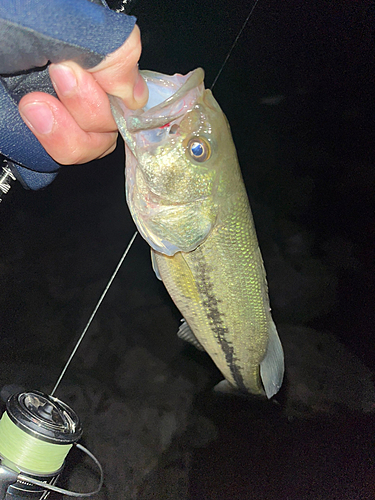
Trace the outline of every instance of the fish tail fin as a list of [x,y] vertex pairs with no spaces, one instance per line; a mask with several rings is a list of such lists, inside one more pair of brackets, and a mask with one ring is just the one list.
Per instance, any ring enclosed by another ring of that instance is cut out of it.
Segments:
[[269,399],[278,392],[282,384],[284,373],[284,355],[282,346],[274,323],[271,319],[268,331],[269,337],[268,345],[266,354],[260,365],[260,374],[266,395]]

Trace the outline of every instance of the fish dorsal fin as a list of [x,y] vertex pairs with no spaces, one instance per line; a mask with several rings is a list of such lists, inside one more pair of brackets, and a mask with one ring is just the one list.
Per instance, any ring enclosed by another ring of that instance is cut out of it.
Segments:
[[269,338],[266,355],[260,364],[260,374],[266,395],[269,399],[278,392],[282,384],[284,373],[284,358],[283,349],[274,323],[271,319],[268,330]]
[[194,345],[197,349],[201,351],[205,351],[205,350],[194,334],[190,327],[187,323],[185,319],[181,319],[182,322],[177,333],[177,336],[181,339]]

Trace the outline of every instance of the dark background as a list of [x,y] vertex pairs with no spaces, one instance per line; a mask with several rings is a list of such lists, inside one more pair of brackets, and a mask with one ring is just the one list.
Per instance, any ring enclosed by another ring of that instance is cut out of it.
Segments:
[[[332,333],[372,371],[375,365],[374,306],[374,124],[375,120],[374,87],[375,2],[371,1],[260,1],[212,92],[229,118],[252,208],[269,279],[271,302],[276,324],[298,325]],[[124,199],[124,152],[121,144],[111,156],[91,164],[64,168],[52,185],[39,192],[26,191],[16,184],[1,205],[1,262],[0,361],[12,373],[30,380],[27,368],[36,364],[45,370],[30,381],[51,387],[134,230]],[[277,411],[240,401],[220,402],[198,393],[194,404],[220,429],[216,442],[193,453],[189,489],[190,499],[374,499],[374,417],[348,413],[295,421],[291,428]],[[166,73],[185,73],[201,65],[206,71],[206,86],[210,87],[253,3],[220,0],[155,2],[140,0],[132,6],[142,32],[143,50],[140,67]],[[93,370],[104,385],[112,385],[112,368],[128,347],[145,346],[166,363],[172,364],[168,348],[170,338],[173,352],[179,316],[162,287],[153,277],[147,246],[139,237],[98,314],[106,318],[108,330],[121,325],[125,339],[108,346],[105,331],[89,336],[83,353],[70,370]],[[204,357],[197,359],[210,374],[210,386],[221,377]],[[16,380],[3,376],[4,384],[25,384],[21,377],[14,375]]]

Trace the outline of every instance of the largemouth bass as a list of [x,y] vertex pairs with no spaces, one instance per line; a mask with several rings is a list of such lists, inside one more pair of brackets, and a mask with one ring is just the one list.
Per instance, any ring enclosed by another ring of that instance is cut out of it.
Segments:
[[272,397],[281,387],[284,371],[283,351],[270,311],[266,275],[249,204],[228,122],[210,90],[204,90],[204,71],[199,68],[185,76],[179,75],[170,76],[146,71],[142,74],[149,88],[150,97],[145,109],[134,111],[127,110],[117,99],[111,97],[112,110],[120,132],[124,138],[126,151],[126,195],[130,211],[140,233],[151,247],[152,261],[157,277],[161,279],[184,318],[178,334],[209,354],[226,379],[217,387],[224,391],[238,390]]

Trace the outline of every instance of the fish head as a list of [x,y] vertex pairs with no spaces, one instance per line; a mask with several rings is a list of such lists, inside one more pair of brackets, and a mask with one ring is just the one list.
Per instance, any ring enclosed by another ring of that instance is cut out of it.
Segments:
[[145,108],[134,111],[126,109],[117,101],[111,100],[113,113],[125,142],[126,156],[126,187],[127,201],[138,230],[155,251],[171,256],[180,251],[189,252],[204,241],[214,226],[219,212],[220,196],[227,166],[232,156],[236,154],[226,118],[209,89],[205,90],[203,82],[204,72],[199,68],[185,76],[179,75],[169,76],[151,72],[141,72],[149,88],[149,100]]

